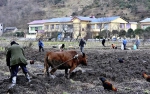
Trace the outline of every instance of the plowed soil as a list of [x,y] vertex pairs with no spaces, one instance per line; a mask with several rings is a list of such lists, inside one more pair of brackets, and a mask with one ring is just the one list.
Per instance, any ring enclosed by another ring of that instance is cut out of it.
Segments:
[[[18,74],[17,81],[17,85],[15,86],[8,92],[8,87],[10,83],[8,78],[10,74],[9,75],[9,70],[7,66],[6,67],[5,54],[4,52],[0,52],[0,90],[1,94],[6,94],[7,92],[10,94],[149,94],[150,92],[150,82],[148,82],[142,77],[142,73],[145,72],[150,75],[150,50],[146,49],[136,50],[125,50],[115,49],[117,50],[110,49],[106,50],[94,49],[85,49],[85,52],[88,58],[87,57],[88,66],[84,66],[80,65],[76,68],[72,74],[70,79],[65,78],[64,76],[64,72],[63,70],[59,70],[55,73],[56,77],[53,79],[54,78],[44,76],[43,73],[44,57],[46,52],[51,50],[55,51],[59,51],[60,50],[49,48],[51,49],[45,49],[45,52],[38,52],[38,49],[27,48],[29,49],[25,49],[25,54],[27,59],[30,60],[35,60],[35,63],[31,65],[30,62],[27,66],[28,70],[34,75],[30,75],[31,77],[31,82],[26,82],[26,80],[24,75],[21,70]],[[98,78],[100,77],[104,77],[109,81],[116,87],[118,91],[117,92],[105,90],[104,89],[100,80]],[[124,58],[124,62],[122,63],[118,62],[118,58]],[[74,49],[77,50],[79,53],[79,49]]]

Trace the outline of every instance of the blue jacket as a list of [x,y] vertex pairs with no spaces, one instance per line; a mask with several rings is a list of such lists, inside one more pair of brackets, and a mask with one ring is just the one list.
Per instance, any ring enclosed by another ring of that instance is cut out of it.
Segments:
[[125,38],[123,41],[123,44],[127,44],[127,40]]
[[136,40],[135,43],[135,45],[139,45],[140,44],[140,40]]
[[42,41],[40,40],[38,43],[38,45],[43,47],[44,45]]

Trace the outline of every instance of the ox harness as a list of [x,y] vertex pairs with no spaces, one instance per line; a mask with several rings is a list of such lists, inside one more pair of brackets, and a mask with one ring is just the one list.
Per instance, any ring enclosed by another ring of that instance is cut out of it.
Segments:
[[79,63],[79,58],[78,60],[79,55],[77,53],[74,57],[58,65],[51,69],[54,69],[68,62],[69,61],[74,60],[72,59],[77,59]]

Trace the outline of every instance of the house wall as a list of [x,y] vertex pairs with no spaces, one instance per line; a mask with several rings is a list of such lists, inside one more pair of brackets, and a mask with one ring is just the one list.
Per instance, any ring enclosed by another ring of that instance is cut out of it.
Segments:
[[90,22],[85,21],[81,21],[81,29],[80,27],[81,34],[81,38],[84,38],[86,36],[87,32],[87,24]]
[[36,35],[31,35],[27,34],[26,33],[25,38],[30,38],[33,39],[31,38],[35,39],[36,37]]
[[[63,22],[65,23],[59,22],[49,22],[49,23],[47,22],[43,24],[31,25],[29,25],[29,33],[36,33],[36,31],[35,30],[31,30],[31,27],[35,27],[42,26],[42,30],[43,28],[44,32],[48,32],[46,33],[50,35],[47,36],[51,36],[51,33],[54,32],[58,31],[60,32],[62,31],[62,27],[60,27],[58,28],[59,25],[68,24],[72,24],[73,26],[73,38],[77,38],[80,32],[81,35],[80,35],[82,38],[86,36],[87,32],[87,25],[90,24],[91,26],[90,30],[92,34],[92,36],[93,38],[98,35],[99,35],[100,29],[98,25],[99,23],[100,22],[96,22],[92,23],[88,21],[84,21],[77,18],[74,18],[72,21],[68,22]],[[118,31],[122,30],[122,29],[127,31],[130,28],[127,28],[127,24],[129,23],[121,18],[118,18],[110,22],[106,23],[102,23],[102,28],[101,30],[105,30],[106,29],[110,31],[114,30],[118,30]],[[134,31],[137,27],[137,24],[132,24],[131,22],[131,27]]]
[[73,19],[73,38],[77,38],[79,35],[80,32],[80,37],[83,38],[86,36],[87,32],[87,24],[90,22],[88,21],[84,21],[78,19],[78,18],[74,18],[76,19]]
[[147,29],[145,28],[150,27],[150,22],[143,22],[145,23],[140,23],[142,29]]
[[126,21],[121,18],[118,18],[110,22],[114,23],[112,22],[117,23],[127,23],[127,21]]
[[[137,30],[137,24],[132,24],[131,22],[131,29],[135,30],[136,28]],[[150,26],[150,25],[149,24],[149,26]]]
[[[38,32],[34,31],[37,29],[35,28],[42,27],[41,29],[44,30],[44,24],[36,24],[38,25],[34,24],[36,25],[29,25],[29,33],[33,33],[36,34]],[[33,30],[33,28],[34,28],[34,29]]]
[[74,19],[73,22],[73,27],[74,31],[73,34],[73,38],[77,38],[77,37],[79,34],[81,30],[80,30],[81,28],[81,24],[79,19]]
[[110,27],[110,31],[115,30],[119,30],[117,31],[123,30],[127,31],[127,29],[126,24],[129,23],[121,18],[118,18],[116,19],[112,21],[111,20]]
[[4,24],[0,23],[0,37],[3,33],[3,25]]
[[[64,32],[62,31],[66,30],[66,32],[72,32],[73,30],[72,29],[74,28],[68,29],[68,26],[66,29],[65,25],[72,25],[72,22],[48,22],[44,24],[44,31],[46,32],[46,36],[49,37],[53,37],[51,36],[55,37],[51,34],[54,32]],[[61,36],[62,37],[65,35],[62,33]]]

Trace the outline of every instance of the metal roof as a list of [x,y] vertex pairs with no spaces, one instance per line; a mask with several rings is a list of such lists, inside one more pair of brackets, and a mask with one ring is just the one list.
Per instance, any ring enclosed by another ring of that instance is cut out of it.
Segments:
[[93,17],[85,17],[81,16],[77,16],[75,17],[67,17],[55,18],[44,20],[36,20],[29,23],[27,24],[42,24],[48,22],[68,22],[73,20],[73,18],[78,18],[80,20],[84,21],[97,22],[110,22],[118,18],[120,18],[120,16],[106,17],[97,18]]
[[46,21],[48,22],[68,22],[72,20],[72,17],[63,17],[59,18],[53,18],[49,20]]
[[120,16],[114,16],[110,17],[102,17],[97,19],[98,22],[110,22],[118,18],[120,18]]
[[36,20],[28,23],[29,24],[42,24],[48,21],[46,20]]
[[150,18],[147,18],[141,21],[139,22],[150,22]]

